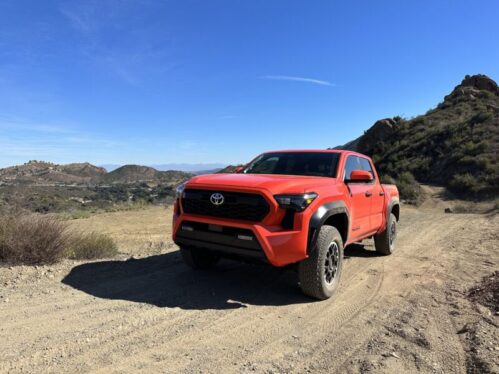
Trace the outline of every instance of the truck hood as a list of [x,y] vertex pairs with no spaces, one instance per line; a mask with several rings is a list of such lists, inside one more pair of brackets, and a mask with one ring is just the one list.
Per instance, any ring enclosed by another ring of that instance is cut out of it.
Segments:
[[244,190],[258,190],[265,189],[273,194],[314,192],[314,189],[324,186],[336,184],[336,178],[307,176],[256,174],[211,174],[205,175],[197,176],[188,181],[187,188],[192,187],[215,189],[221,189],[226,188]]

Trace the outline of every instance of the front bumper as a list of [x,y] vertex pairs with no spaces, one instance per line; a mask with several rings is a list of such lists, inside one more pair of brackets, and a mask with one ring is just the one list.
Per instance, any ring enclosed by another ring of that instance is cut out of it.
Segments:
[[[293,229],[284,229],[279,225],[270,225],[262,223],[253,223],[209,217],[198,216],[181,213],[180,209],[176,209],[173,218],[173,239],[177,245],[193,246],[241,256],[264,259],[274,266],[283,266],[301,261],[307,257],[308,225],[306,218],[303,213],[295,213]],[[238,238],[238,235],[247,236],[253,236],[252,240]],[[196,232],[196,225],[203,225],[198,227]]]

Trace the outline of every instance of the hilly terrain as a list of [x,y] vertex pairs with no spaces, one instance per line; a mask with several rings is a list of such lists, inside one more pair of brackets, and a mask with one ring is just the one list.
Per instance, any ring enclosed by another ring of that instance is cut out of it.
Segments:
[[192,174],[179,171],[159,171],[150,167],[134,165],[125,165],[109,173],[104,168],[95,166],[88,163],[77,163],[62,165],[41,161],[31,161],[21,165],[0,169],[0,211],[15,211],[24,210],[42,213],[57,212],[69,213],[71,217],[77,217],[98,211],[103,211],[128,209],[146,204],[167,203],[173,199],[174,187],[192,176]]
[[75,163],[63,165],[59,165],[48,162],[32,160],[24,164],[0,169],[0,182],[7,183],[24,183],[29,184],[38,183],[97,183],[107,173],[105,169],[100,167],[95,166],[88,163]]
[[394,179],[409,185],[416,180],[422,183],[441,185],[462,196],[473,198],[489,198],[497,196],[499,183],[499,165],[497,161],[497,155],[499,148],[499,88],[495,81],[484,75],[465,76],[462,82],[433,109],[422,115],[409,119],[398,117],[379,120],[360,137],[338,148],[357,151],[372,156],[384,180]]
[[[499,146],[499,88],[495,81],[484,75],[467,76],[436,107],[421,115],[409,119],[398,116],[379,120],[360,137],[344,145],[335,148],[354,150],[371,156],[375,162],[383,181],[398,184],[403,200],[419,204],[424,194],[418,183],[437,185],[444,187],[453,194],[473,200],[496,198],[499,192],[499,165],[497,161]],[[125,165],[108,173],[104,168],[85,163],[59,165],[42,161],[31,161],[26,164],[0,169],[0,207],[13,204],[39,212],[63,211],[69,209],[94,209],[113,206],[120,203],[168,201],[173,195],[173,187],[192,176],[192,174],[180,171],[160,171],[152,167],[136,165]],[[234,172],[235,166],[230,165],[223,169],[211,172]]]
[[136,165],[126,165],[118,168],[108,173],[104,168],[93,165],[89,163],[75,163],[60,165],[48,162],[32,160],[22,165],[8,167],[0,170],[0,183],[7,184],[88,184],[92,185],[111,184],[124,184],[144,182],[157,183],[178,183],[193,175],[192,174],[180,171],[173,170],[165,171],[159,171],[151,167]]
[[135,182],[179,183],[191,176],[191,174],[180,171],[168,170],[170,171],[159,171],[151,167],[136,165],[125,165],[102,176],[101,181],[107,183],[137,183]]

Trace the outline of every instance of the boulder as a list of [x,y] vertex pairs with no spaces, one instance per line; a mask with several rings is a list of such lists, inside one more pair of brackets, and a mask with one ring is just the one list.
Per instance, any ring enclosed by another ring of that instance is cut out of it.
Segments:
[[391,136],[395,130],[396,121],[391,118],[387,118],[376,121],[372,127],[368,129],[365,133],[359,140],[357,147],[358,151],[366,154],[370,154],[376,144],[381,141],[385,140]]
[[475,88],[479,90],[484,90],[489,91],[499,96],[499,87],[496,82],[487,76],[482,74],[481,74],[471,76],[467,75],[458,87],[471,87]]
[[473,100],[478,97],[481,97],[485,95],[482,91],[487,91],[499,96],[499,87],[496,82],[487,76],[482,74],[480,74],[471,76],[467,75],[459,85],[455,87],[451,93],[445,97],[444,101],[460,97],[465,97]]

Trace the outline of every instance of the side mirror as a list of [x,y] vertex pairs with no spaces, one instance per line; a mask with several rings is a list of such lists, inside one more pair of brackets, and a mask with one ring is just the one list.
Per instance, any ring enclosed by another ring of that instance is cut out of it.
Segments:
[[374,179],[372,173],[364,170],[353,170],[350,174],[349,178],[345,181],[348,182],[354,182],[352,183],[359,182],[370,182]]
[[237,167],[234,171],[234,173],[241,173],[244,169],[244,167],[242,166]]

